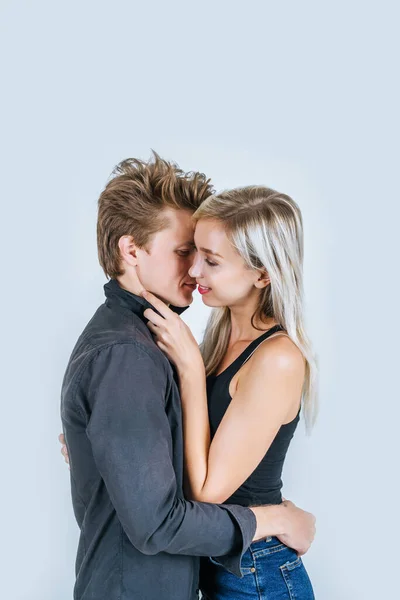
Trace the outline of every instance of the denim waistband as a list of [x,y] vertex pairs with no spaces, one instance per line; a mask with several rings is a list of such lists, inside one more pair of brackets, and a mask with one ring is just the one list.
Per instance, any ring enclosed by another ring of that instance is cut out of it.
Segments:
[[282,543],[276,536],[269,536],[267,537],[262,539],[254,542],[249,546],[249,550],[253,551],[252,552],[264,549]]

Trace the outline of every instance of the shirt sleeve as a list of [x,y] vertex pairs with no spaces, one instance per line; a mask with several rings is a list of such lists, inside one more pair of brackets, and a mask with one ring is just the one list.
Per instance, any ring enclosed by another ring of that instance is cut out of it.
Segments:
[[123,528],[131,543],[142,553],[152,555],[160,552],[204,556],[219,556],[218,560],[231,572],[241,577],[240,565],[242,556],[251,542],[256,528],[255,514],[246,507],[187,501],[178,490],[173,464],[173,442],[171,428],[166,412],[165,401],[172,382],[160,357],[159,362],[135,343],[119,343],[101,350],[90,366],[88,399],[91,412],[86,432],[91,444],[95,462]]

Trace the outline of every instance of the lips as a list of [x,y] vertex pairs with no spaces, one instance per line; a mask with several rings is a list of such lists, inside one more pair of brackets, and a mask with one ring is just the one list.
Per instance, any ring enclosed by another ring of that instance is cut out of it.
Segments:
[[207,293],[212,289],[207,287],[201,286],[199,283],[198,288],[198,290],[201,295],[203,295]]
[[197,286],[197,285],[195,282],[194,284],[190,283],[185,283],[184,285],[188,287],[193,290],[195,290]]

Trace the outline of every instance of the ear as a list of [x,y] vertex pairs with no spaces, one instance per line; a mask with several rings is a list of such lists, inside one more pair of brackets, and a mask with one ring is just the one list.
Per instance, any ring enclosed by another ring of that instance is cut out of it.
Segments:
[[133,237],[128,235],[126,235],[119,238],[118,245],[121,257],[122,260],[131,266],[136,267],[138,260],[137,254],[138,248],[134,242]]
[[256,288],[261,289],[265,288],[266,286],[270,284],[270,278],[266,270],[263,269],[262,271],[258,271],[258,277],[255,282],[254,284]]

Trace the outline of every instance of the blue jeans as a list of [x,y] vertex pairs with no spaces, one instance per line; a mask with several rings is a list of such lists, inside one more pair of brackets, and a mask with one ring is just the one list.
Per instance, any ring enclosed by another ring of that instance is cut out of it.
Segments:
[[295,551],[284,544],[277,537],[268,537],[260,541],[253,542],[243,556],[242,563],[242,579],[227,571],[214,559],[203,559],[201,573],[200,585],[204,600],[315,600],[311,583],[301,558]]

